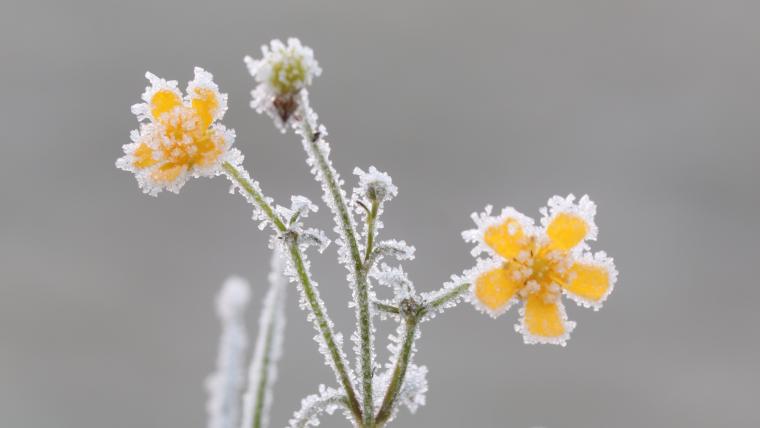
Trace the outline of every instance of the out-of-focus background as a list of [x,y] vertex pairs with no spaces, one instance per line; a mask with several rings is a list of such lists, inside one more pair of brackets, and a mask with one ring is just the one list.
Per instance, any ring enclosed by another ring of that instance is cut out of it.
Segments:
[[[488,203],[513,206],[532,216],[553,194],[588,193],[598,204],[599,239],[592,247],[614,255],[621,275],[615,293],[599,313],[568,304],[569,316],[579,323],[567,348],[524,345],[514,330],[516,309],[494,321],[464,304],[424,326],[417,361],[430,367],[428,404],[412,417],[403,409],[395,427],[532,427],[563,428],[760,426],[757,399],[760,394],[760,286],[757,273],[760,196],[760,3],[753,1],[644,0],[640,1],[290,1],[3,1],[0,13],[0,426],[33,428],[199,427],[205,425],[203,379],[213,368],[219,327],[213,313],[213,297],[227,274],[241,274],[255,283],[250,326],[254,330],[268,265],[266,238],[250,220],[250,209],[240,197],[228,195],[225,179],[191,181],[179,196],[162,194],[156,199],[142,195],[132,176],[113,165],[136,122],[128,110],[144,90],[146,69],[185,85],[195,64],[209,69],[231,100],[224,124],[237,130],[237,145],[268,192],[282,202],[295,192],[319,201],[319,191],[307,170],[299,140],[278,134],[270,121],[247,108],[253,83],[241,60],[272,38],[297,36],[314,49],[324,72],[311,90],[313,103],[330,130],[335,163],[352,187],[352,167],[374,165],[391,173],[401,195],[386,209],[384,236],[405,239],[417,246],[418,258],[405,266],[421,290],[430,290],[474,263],[459,233],[472,225],[468,215]],[[288,323],[272,426],[283,426],[304,395],[333,380],[316,349],[294,291],[289,294]],[[335,247],[313,260],[315,274],[333,317],[346,335],[353,321],[343,270],[334,263]],[[323,209],[313,222],[330,230],[330,218]],[[346,426],[338,416],[325,422],[325,426]]]

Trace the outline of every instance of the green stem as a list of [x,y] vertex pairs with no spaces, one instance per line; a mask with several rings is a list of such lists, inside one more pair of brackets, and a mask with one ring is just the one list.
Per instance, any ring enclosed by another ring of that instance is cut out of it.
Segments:
[[[259,382],[257,392],[255,399],[252,426],[254,428],[261,428],[264,410],[264,406],[268,380],[272,339],[274,333],[275,325],[274,320],[270,320],[270,325],[266,332],[266,338],[264,343],[263,358],[261,366],[261,371],[259,375]],[[272,314],[273,318],[276,317],[276,307]]]
[[411,353],[413,346],[417,327],[421,316],[421,312],[408,315],[405,320],[406,324],[406,333],[394,369],[391,380],[380,408],[375,419],[376,427],[382,427],[392,415],[392,410],[404,381],[407,369],[411,359]]
[[274,224],[278,231],[283,232],[287,229],[283,221],[275,214],[273,209],[266,201],[263,195],[255,189],[252,183],[245,179],[239,170],[235,166],[228,162],[224,162],[223,167],[228,174],[233,179],[245,190],[247,194],[253,198],[257,205],[265,214],[270,221]]
[[424,316],[432,310],[436,310],[440,308],[449,302],[458,298],[463,294],[468,291],[471,284],[467,283],[464,283],[452,288],[450,291],[430,302],[426,303],[422,309],[421,316]]
[[329,193],[338,212],[340,226],[347,242],[354,265],[353,268],[356,281],[359,332],[360,338],[360,355],[363,397],[363,425],[369,428],[374,427],[373,396],[373,373],[371,327],[367,279],[348,208],[341,191],[330,166],[317,145],[320,136],[314,133],[307,120],[302,120],[303,126],[308,143],[309,150],[316,159]]
[[[405,378],[406,372],[411,359],[411,352],[414,342],[416,330],[421,319],[429,312],[439,309],[447,303],[458,298],[468,290],[471,284],[465,283],[452,288],[450,291],[418,308],[411,313],[407,313],[405,317],[406,327],[406,332],[400,353],[396,362],[390,383],[387,390],[380,408],[375,419],[376,427],[380,428],[385,424],[392,415],[392,411]],[[397,314],[406,312],[401,308],[376,302],[375,303],[378,309]]]
[[[334,338],[334,334],[325,316],[325,311],[314,287],[310,280],[305,268],[300,249],[297,243],[297,239],[293,239],[289,247],[291,259],[295,267],[311,311],[317,321],[318,328],[328,348],[331,359],[338,375],[338,379],[346,393],[350,410],[358,422],[362,420],[362,412],[346,368],[346,364],[342,357]],[[264,197],[241,173],[236,167],[226,161],[223,166],[231,178],[241,186],[280,232],[285,232],[287,228],[268,203]]]
[[364,264],[365,268],[370,268],[367,264],[373,250],[374,241],[375,227],[377,217],[380,203],[377,199],[373,199],[371,209],[368,214],[367,222],[368,226],[367,233],[367,239],[364,260]]
[[329,324],[326,319],[323,309],[315,290],[312,286],[305,268],[301,254],[296,242],[290,243],[290,250],[291,256],[306,296],[328,349],[336,369],[339,374],[339,380],[346,392],[351,411],[357,421],[362,421],[362,412],[342,358],[339,350],[335,342],[333,333]]

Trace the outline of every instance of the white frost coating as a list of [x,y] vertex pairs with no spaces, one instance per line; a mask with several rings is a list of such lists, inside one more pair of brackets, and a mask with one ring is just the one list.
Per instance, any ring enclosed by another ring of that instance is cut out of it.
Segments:
[[[428,389],[426,376],[428,371],[427,367],[414,365],[412,360],[417,351],[416,344],[421,335],[419,328],[415,332],[409,357],[409,361],[404,379],[399,391],[387,423],[391,422],[396,416],[400,407],[405,405],[413,414],[421,406],[425,404],[425,395]],[[407,327],[405,323],[399,323],[395,333],[389,335],[389,343],[387,348],[392,356],[385,365],[385,370],[376,376],[374,386],[377,391],[384,391],[375,398],[375,410],[378,411],[382,403],[386,391],[390,384],[394,369],[402,350],[403,342],[407,332]]]
[[157,92],[165,90],[174,93],[178,98],[182,99],[182,94],[178,87],[178,82],[175,80],[165,80],[148,71],[145,73],[145,77],[151,85],[147,86],[141,97],[144,102],[142,103],[131,105],[131,111],[137,118],[140,121],[151,119],[154,120],[158,120],[159,118],[152,115],[150,104],[154,96]]
[[415,413],[418,408],[425,405],[426,401],[426,393],[428,389],[427,375],[428,371],[427,367],[410,364],[407,370],[405,380],[399,393],[399,404],[406,406],[411,413]]
[[[252,219],[259,222],[259,229],[262,230],[269,225],[276,229],[267,216],[261,209],[254,199],[254,197],[247,192],[235,177],[225,170],[225,175],[231,182],[231,192],[235,190],[249,202],[253,207],[253,212]],[[238,168],[237,171],[242,181],[250,184],[253,189],[261,195],[263,195],[259,182],[251,178],[247,171],[242,168]],[[265,202],[272,207],[274,200],[270,197],[264,197]]]
[[237,277],[230,277],[225,282],[216,299],[216,308],[217,314],[222,324],[222,331],[217,358],[216,371],[206,379],[206,387],[208,394],[208,400],[206,406],[208,416],[207,427],[212,428],[236,428],[240,417],[240,411],[239,394],[243,383],[245,351],[247,346],[247,336],[244,319],[244,313],[250,299],[250,286],[244,279]]
[[416,299],[416,291],[412,282],[404,271],[402,267],[391,267],[383,263],[381,266],[372,270],[371,276],[377,280],[379,284],[389,287],[393,290],[393,304],[397,306],[405,299],[409,298]]
[[273,252],[271,263],[271,270],[268,277],[269,283],[269,289],[263,302],[259,320],[259,329],[253,356],[249,370],[247,390],[243,398],[243,413],[242,428],[251,428],[254,424],[254,418],[260,418],[260,427],[264,428],[269,425],[269,410],[271,406],[273,394],[272,389],[277,376],[277,363],[281,355],[286,321],[285,310],[287,283],[283,270],[285,265],[282,254],[277,250]]
[[576,322],[568,320],[564,305],[560,299],[556,302],[564,328],[564,335],[552,337],[537,336],[530,333],[525,323],[526,310],[524,306],[519,309],[520,323],[514,325],[515,331],[522,334],[525,344],[553,344],[565,347],[572,331],[573,331],[576,326]]
[[[456,275],[452,275],[450,280],[444,284],[440,289],[434,291],[422,293],[420,296],[424,304],[429,304],[451,293],[459,287],[469,283],[468,271],[466,271],[463,276]],[[470,291],[466,291],[459,294],[454,298],[448,300],[443,304],[428,310],[420,321],[427,321],[433,319],[437,315],[445,310],[457,306],[461,301],[469,300],[468,295]],[[469,289],[473,288],[470,284]]]
[[279,40],[272,40],[269,46],[265,45],[261,48],[262,58],[257,60],[247,55],[244,59],[250,73],[255,79],[258,84],[252,92],[251,107],[259,113],[265,113],[273,119],[276,125],[282,132],[286,131],[290,117],[283,117],[282,111],[277,107],[277,103],[295,100],[298,93],[302,91],[312,82],[313,78],[320,75],[322,71],[314,57],[313,52],[310,48],[303,46],[297,38],[288,38],[287,45]]
[[597,209],[596,204],[586,195],[582,196],[575,204],[575,196],[570,193],[567,197],[555,196],[551,197],[548,201],[548,207],[544,207],[539,210],[542,216],[541,220],[541,224],[545,229],[557,215],[561,213],[567,213],[576,215],[580,217],[586,222],[588,229],[586,236],[584,237],[583,244],[576,247],[577,250],[583,250],[587,248],[586,241],[592,241],[596,240],[598,233],[598,228],[595,222],[595,217]]
[[353,174],[358,176],[359,182],[358,187],[353,190],[354,199],[361,199],[366,198],[370,200],[375,198],[381,201],[388,201],[394,198],[398,193],[398,188],[392,182],[391,176],[384,172],[377,170],[374,166],[370,166],[367,172],[357,167],[353,170]]
[[503,266],[504,262],[503,259],[493,258],[487,259],[478,259],[475,267],[464,272],[463,276],[465,282],[472,284],[469,291],[465,296],[466,300],[470,302],[477,309],[483,313],[487,314],[493,318],[496,318],[503,314],[514,305],[518,301],[517,294],[511,298],[502,306],[496,309],[492,309],[481,303],[479,299],[475,296],[476,284],[477,278],[485,273]]
[[[133,105],[131,109],[140,122],[139,129],[130,132],[131,142],[123,145],[124,156],[115,161],[116,167],[134,174],[139,186],[144,193],[154,196],[164,190],[177,193],[190,178],[213,177],[222,174],[222,165],[225,161],[237,166],[242,163],[243,155],[233,147],[235,132],[216,121],[223,119],[227,104],[227,95],[219,92],[211,74],[196,66],[194,80],[188,84],[188,94],[183,97],[175,81],[167,81],[147,72],[146,77],[150,82],[142,96],[144,103]],[[159,92],[169,92],[177,97],[175,106],[171,110],[163,111],[158,118],[151,107],[152,98]],[[217,101],[217,108],[212,112],[211,123],[203,122],[192,103],[199,97],[212,98]],[[199,153],[199,146],[212,142],[215,149]],[[199,143],[204,138],[205,143]]]
[[288,208],[281,206],[277,206],[276,210],[284,220],[289,222],[293,219],[300,220],[306,218],[312,212],[318,212],[318,206],[312,203],[307,197],[296,195],[291,197],[291,206]]
[[[298,283],[299,297],[299,307],[303,310],[307,312],[307,321],[312,323],[318,334],[314,336],[314,340],[317,342],[319,351],[324,357],[326,365],[332,369],[335,374],[336,379],[340,380],[340,375],[333,361],[328,347],[323,337],[318,318],[316,317],[307,297],[303,284],[300,279],[296,268],[291,257],[287,257],[284,272],[291,282]],[[334,332],[333,337],[336,346],[338,350],[341,361],[348,361],[345,353],[343,349],[343,336],[340,332],[335,332],[334,324],[325,310],[324,302],[319,295],[318,284],[313,278],[310,272],[310,262],[304,253],[302,257],[305,272],[313,289],[314,295],[318,306],[322,312],[325,322],[329,330]],[[352,385],[356,385],[354,373],[348,365],[345,369]],[[272,240],[275,248],[283,242],[279,240]],[[281,251],[288,251],[284,247]]]
[[[357,240],[355,221],[351,211],[346,205],[347,196],[343,187],[344,182],[332,164],[330,157],[330,145],[323,139],[325,126],[319,126],[318,138],[316,142],[312,142],[311,133],[317,120],[317,115],[309,106],[306,100],[302,104],[302,113],[308,120],[305,124],[303,120],[296,122],[296,131],[302,138],[302,142],[307,155],[307,163],[310,167],[311,172],[322,187],[322,199],[333,214],[335,226],[334,231],[340,236],[336,241],[338,248],[338,260],[348,271],[347,280],[352,291],[352,302],[359,302],[359,292],[357,284],[360,273],[352,255],[351,241],[356,245],[355,251],[361,254],[363,250],[362,246]],[[356,357],[356,367],[361,372],[361,348],[360,331],[361,307],[351,304],[355,309],[357,322],[356,329],[351,335]],[[372,305],[368,305],[368,312],[370,360],[374,366],[375,357],[374,340],[375,327],[372,321],[375,311]],[[371,282],[366,280],[368,302],[374,299]],[[330,182],[323,169],[329,172],[334,181],[334,188],[331,188]],[[350,230],[353,234],[353,241],[346,230]],[[340,206],[345,207],[345,212],[341,212]],[[304,93],[303,98],[308,98]],[[333,190],[337,193],[334,197]],[[378,229],[382,224],[377,224]]]
[[471,251],[472,256],[476,257],[482,253],[486,253],[493,256],[499,256],[492,248],[485,244],[484,237],[485,233],[490,227],[502,224],[508,219],[514,219],[521,226],[526,237],[536,235],[536,230],[533,219],[521,213],[512,207],[505,207],[498,216],[492,216],[493,205],[487,205],[482,213],[471,213],[471,218],[476,223],[476,228],[462,232],[463,239],[467,242],[475,243],[476,245]]
[[[303,399],[301,403],[301,408],[295,412],[292,418],[289,422],[288,428],[304,428],[320,425],[319,417],[322,413],[333,414],[337,409],[341,407],[345,408],[345,395],[337,389],[325,387],[325,385],[319,385],[319,393],[310,395]],[[351,420],[350,414],[345,415]]]
[[606,300],[613,290],[617,281],[618,276],[618,272],[614,264],[614,259],[610,257],[604,251],[600,251],[593,254],[588,251],[574,261],[577,263],[604,268],[607,272],[609,281],[609,287],[599,300],[595,301],[589,300],[574,294],[565,289],[564,294],[581,306],[594,309],[594,311],[598,311]]
[[194,80],[189,82],[186,91],[186,101],[191,102],[195,99],[202,99],[211,94],[218,103],[212,113],[212,120],[221,120],[228,108],[228,95],[220,92],[218,86],[213,80],[212,74],[199,67],[194,67]]

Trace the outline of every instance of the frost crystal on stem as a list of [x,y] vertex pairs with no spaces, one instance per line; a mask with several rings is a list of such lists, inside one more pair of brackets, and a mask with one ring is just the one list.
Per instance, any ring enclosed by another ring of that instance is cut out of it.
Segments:
[[243,399],[243,419],[242,428],[266,428],[269,424],[269,411],[272,400],[272,390],[277,374],[277,364],[282,351],[285,323],[285,302],[287,282],[283,275],[284,267],[283,255],[278,251],[274,251],[272,256],[271,269],[269,276],[269,289],[262,305],[262,309],[259,319],[259,330],[252,360],[250,365],[248,379],[248,387]]
[[237,277],[230,277],[224,284],[217,297],[216,306],[217,315],[222,323],[222,332],[219,347],[216,370],[206,381],[208,396],[207,406],[208,420],[207,427],[212,428],[237,428],[240,415],[239,393],[243,383],[245,354],[247,343],[247,336],[244,319],[244,313],[250,299],[250,287],[244,279]]

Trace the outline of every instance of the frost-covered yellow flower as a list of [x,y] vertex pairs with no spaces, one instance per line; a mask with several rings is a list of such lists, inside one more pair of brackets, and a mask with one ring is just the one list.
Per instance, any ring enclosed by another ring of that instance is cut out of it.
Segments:
[[472,286],[469,300],[479,309],[493,317],[501,315],[514,303],[522,300],[523,306],[520,310],[521,321],[514,328],[522,334],[526,343],[547,343],[565,345],[576,323],[568,320],[561,298],[562,292],[581,305],[598,310],[612,291],[618,275],[612,259],[603,252],[589,253],[586,241],[596,240],[597,228],[594,222],[597,206],[585,195],[576,203],[573,194],[565,198],[556,196],[548,200],[548,208],[541,209],[541,227],[535,226],[533,220],[510,207],[505,208],[498,216],[491,216],[492,207],[486,207],[485,212],[471,215],[478,228],[462,232],[466,241],[477,243],[472,252],[475,257],[484,252],[491,257],[479,260],[477,266],[466,274]]
[[177,86],[177,81],[167,81],[147,72],[146,77],[150,82],[142,96],[144,103],[132,105],[132,111],[141,123],[139,129],[131,132],[132,143],[123,145],[125,155],[117,160],[116,167],[134,173],[141,189],[145,192],[154,196],[164,189],[177,193],[190,177],[213,176],[221,174],[221,164],[226,161],[237,165],[243,160],[240,152],[232,147],[236,134],[219,123],[227,109],[227,95],[220,93],[212,75],[203,69],[195,67],[195,79],[189,82],[184,98]]
[[306,87],[312,83],[313,78],[320,75],[322,71],[314,57],[313,51],[309,47],[303,46],[297,38],[289,38],[286,44],[278,40],[272,40],[269,46],[265,45],[261,47],[262,59],[254,59],[247,55],[244,60],[248,67],[250,74],[254,77],[258,84],[252,93],[251,107],[259,113],[265,112],[274,120],[277,127],[284,132],[287,128],[290,118],[299,106],[300,100],[298,96]]

